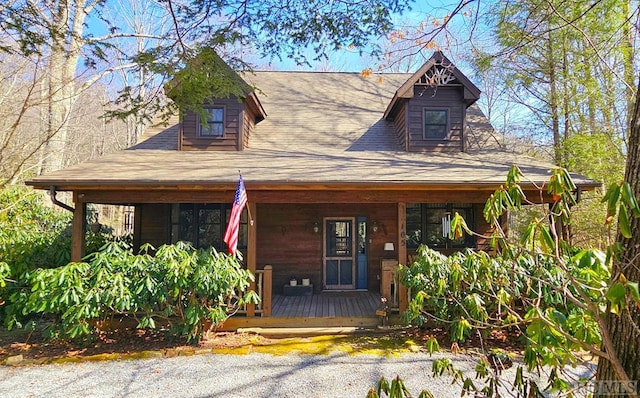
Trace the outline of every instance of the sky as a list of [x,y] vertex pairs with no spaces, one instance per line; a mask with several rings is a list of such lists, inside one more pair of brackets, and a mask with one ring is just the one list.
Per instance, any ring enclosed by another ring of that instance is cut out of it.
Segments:
[[[469,26],[477,12],[478,3],[484,7],[494,4],[493,0],[474,1],[448,22],[447,32],[440,32],[435,39],[437,47],[424,48],[408,62],[408,58],[404,58],[403,66],[400,70],[387,68],[380,70],[384,72],[414,72],[430,57],[436,49],[441,49],[452,62],[475,83],[480,85],[465,57],[470,53],[471,46]],[[310,65],[298,65],[288,57],[265,59],[248,50],[243,53],[243,58],[258,70],[274,70],[350,72],[358,73],[370,67],[375,72],[382,66],[388,65],[389,61],[382,61],[368,54],[369,49],[350,49],[346,48],[330,53],[329,58],[318,61],[313,61],[316,55],[311,48],[306,50]],[[436,23],[441,25],[443,21],[458,4],[460,0],[444,0],[436,1],[416,0],[411,5],[411,9],[394,16],[394,26],[407,37],[413,35],[416,28],[422,24],[425,32],[432,30]],[[137,12],[148,12],[148,3],[143,0],[113,0],[108,3],[108,19],[117,17],[120,22],[125,22],[124,17],[128,18],[129,23],[135,20],[132,7],[138,7]],[[99,29],[105,25],[98,18],[88,22],[91,31],[95,36],[107,33]],[[483,42],[487,29],[478,25],[473,34],[473,45]],[[391,45],[387,38],[380,37],[376,43],[382,47]],[[413,52],[417,47],[413,41],[408,41]],[[149,21],[143,20],[141,26],[149,26]],[[403,40],[399,39],[393,46],[398,46]],[[135,43],[131,38],[131,45]]]
[[[292,60],[283,55],[280,59],[276,58],[266,59],[254,53],[249,49],[244,50],[243,58],[258,69],[281,70],[288,70],[358,72],[371,67],[375,72],[382,62],[368,54],[371,48],[357,49],[349,49],[345,48],[331,53],[328,59],[313,61],[316,55],[312,49],[306,49],[307,57],[311,65],[298,65]],[[434,21],[441,22],[458,4],[459,0],[412,0],[410,9],[401,14],[394,16],[394,24],[403,33],[412,32],[423,22],[426,30],[432,29]],[[449,35],[439,34],[435,41],[450,59],[466,74],[469,70],[464,63],[463,55],[469,52],[469,44],[466,40],[469,36],[468,24],[470,20],[469,16],[475,15],[477,4],[485,6],[494,0],[484,0],[474,2],[463,10],[468,16],[459,15],[452,19],[448,26]],[[114,0],[106,3],[107,10],[104,16],[108,21],[115,17],[119,20],[118,24],[123,23],[132,24],[136,20],[135,13],[148,13],[153,7],[152,3],[141,0]],[[87,24],[90,35],[99,36],[107,33],[106,26],[98,16],[90,15]],[[433,54],[434,48],[422,50],[410,69],[415,70]],[[387,38],[381,37],[377,39],[377,44],[383,47],[389,45]],[[478,43],[482,30],[474,32],[474,41]],[[143,19],[139,25],[148,27],[149,21]],[[132,27],[123,27],[121,31],[130,31]],[[135,45],[134,39],[130,39],[131,44]]]
[[[356,49],[341,49],[333,52],[327,60],[311,62],[311,66],[303,65],[296,65],[294,61],[286,58],[269,60],[256,59],[255,63],[260,68],[279,70],[300,70],[354,72],[360,72],[367,68],[377,69],[381,62],[367,53],[367,48],[362,53]],[[451,11],[458,4],[458,0],[438,1],[429,1],[419,0],[411,5],[411,9],[402,14],[394,16],[394,25],[398,27],[398,31],[413,32],[422,22],[425,26],[425,31],[430,29],[435,21],[441,22]],[[470,18],[460,15],[450,21],[448,30],[453,34],[446,37],[442,33],[437,36],[435,40],[448,57],[465,73],[467,68],[461,55],[469,49],[468,43],[464,43],[469,35],[468,23]],[[422,50],[417,58],[413,63],[413,71],[430,57],[435,49],[430,48]],[[475,6],[470,6],[465,9],[469,16],[476,14]],[[380,45],[388,44],[388,40],[382,37],[377,40]],[[308,59],[313,59],[314,55],[313,50],[308,50]],[[484,28],[474,34],[481,36]]]

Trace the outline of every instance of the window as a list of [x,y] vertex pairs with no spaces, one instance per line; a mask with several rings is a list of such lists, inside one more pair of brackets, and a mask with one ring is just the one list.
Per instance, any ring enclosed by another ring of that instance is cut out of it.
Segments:
[[[224,235],[231,210],[232,204],[173,204],[171,214],[171,242],[184,241],[191,242],[196,248],[204,248],[213,247],[220,251],[225,251],[228,249],[223,240]],[[247,212],[245,208],[241,217],[238,241],[238,248],[242,250],[246,249],[247,245]]]
[[442,139],[447,137],[449,129],[448,124],[449,119],[448,116],[448,110],[444,110],[424,109],[424,124],[423,139]]
[[224,133],[224,107],[211,107],[205,109],[206,116],[206,120],[201,119],[201,123],[199,125],[199,137],[223,137]]
[[468,247],[475,247],[475,238],[466,234],[455,240],[449,239],[448,229],[450,224],[451,217],[457,212],[463,217],[471,230],[475,229],[473,206],[470,204],[407,204],[406,211],[406,219],[407,237],[406,244],[408,248],[415,249],[422,243],[433,249],[456,249]]
[[352,254],[352,222],[347,220],[328,220],[326,225],[327,231],[327,245],[326,252],[328,257],[351,256]]

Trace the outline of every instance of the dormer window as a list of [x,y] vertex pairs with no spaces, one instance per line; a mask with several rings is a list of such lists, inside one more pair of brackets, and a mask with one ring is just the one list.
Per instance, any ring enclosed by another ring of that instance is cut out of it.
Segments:
[[424,109],[424,124],[423,137],[425,140],[436,139],[443,139],[448,136],[449,128],[449,112],[445,109]]
[[203,119],[199,125],[199,129],[198,136],[204,138],[209,138],[224,137],[224,107],[220,106],[211,107],[205,108],[206,118],[206,123]]

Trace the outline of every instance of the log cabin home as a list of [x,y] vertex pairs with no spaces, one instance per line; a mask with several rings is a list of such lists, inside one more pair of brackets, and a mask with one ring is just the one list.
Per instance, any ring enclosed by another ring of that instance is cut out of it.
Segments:
[[[380,322],[375,313],[382,294],[388,298],[391,307],[402,307],[405,298],[395,279],[398,264],[406,264],[421,243],[446,253],[465,248],[488,249],[488,240],[470,236],[452,240],[447,235],[448,222],[455,211],[463,215],[470,228],[480,233],[491,233],[482,213],[487,197],[505,181],[508,169],[515,162],[534,183],[542,184],[549,179],[551,164],[506,151],[477,104],[481,91],[439,51],[413,74],[376,74],[366,77],[358,73],[261,71],[242,76],[256,89],[242,98],[214,98],[206,107],[206,124],[195,113],[172,119],[168,125],[149,128],[136,146],[30,180],[34,188],[73,192],[74,206],[72,260],[79,261],[84,255],[87,203],[135,205],[134,246],[149,243],[156,246],[185,239],[197,246],[227,250],[222,242],[240,170],[247,190],[248,204],[241,221],[239,247],[247,267],[257,275],[254,287],[262,297],[262,304],[247,307],[245,316],[231,318],[224,326],[231,329],[244,326],[366,326]],[[574,174],[574,180],[579,189],[592,189],[600,184]],[[534,198],[534,184],[524,184],[525,193]]]

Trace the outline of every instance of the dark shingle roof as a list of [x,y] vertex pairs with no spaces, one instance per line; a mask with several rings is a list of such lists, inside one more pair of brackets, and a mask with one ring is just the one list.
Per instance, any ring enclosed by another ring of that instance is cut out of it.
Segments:
[[[504,182],[510,165],[517,163],[529,178],[537,182],[547,182],[552,165],[503,150],[493,129],[478,107],[473,104],[468,110],[468,127],[465,133],[466,153],[410,153],[400,150],[391,123],[383,119],[383,113],[397,90],[412,74],[382,74],[365,78],[356,73],[285,72],[257,72],[245,78],[259,88],[258,95],[268,117],[256,125],[246,150],[239,152],[198,152],[176,151],[178,126],[175,121],[166,128],[150,129],[139,144],[128,150],[122,151],[32,180],[30,184],[43,187],[55,185],[62,189],[66,186],[171,185],[234,186],[237,181],[237,170],[241,170],[248,188],[253,184],[268,185],[341,184],[368,184],[397,186],[408,185],[497,187]],[[575,176],[577,185],[592,187],[600,184],[580,176]]]
[[146,129],[140,138],[138,143],[130,148],[129,150],[151,149],[164,150],[177,150],[180,125],[179,117],[175,115],[165,122],[154,123]]

